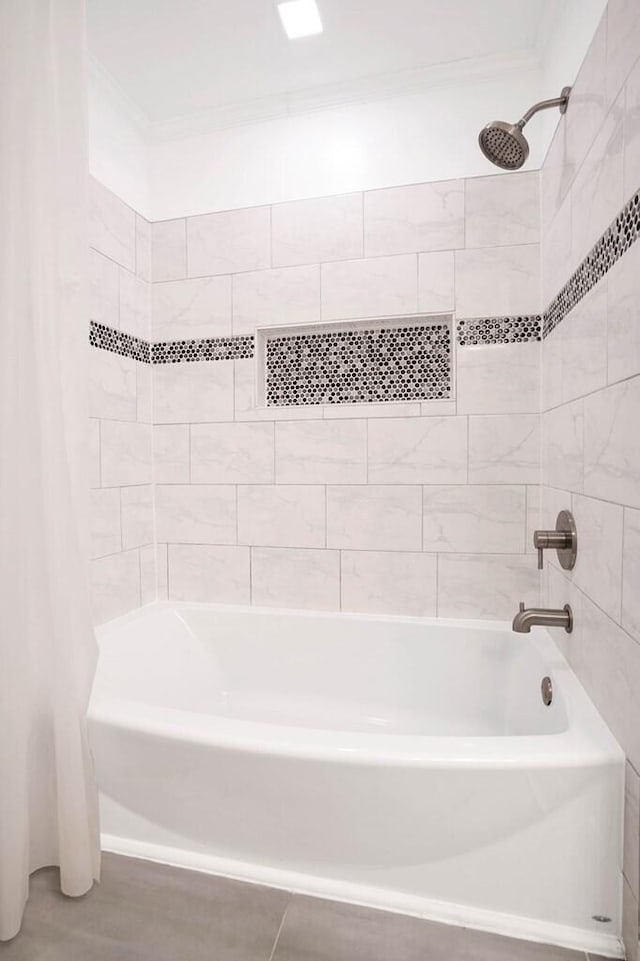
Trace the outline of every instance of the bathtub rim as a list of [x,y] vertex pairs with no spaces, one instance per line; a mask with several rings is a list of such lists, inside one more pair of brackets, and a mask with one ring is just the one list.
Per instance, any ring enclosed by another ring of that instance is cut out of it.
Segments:
[[[286,726],[267,722],[230,719],[221,715],[190,712],[94,691],[88,706],[88,721],[171,740],[188,741],[215,748],[334,762],[412,766],[481,768],[582,767],[605,764],[624,765],[624,754],[548,632],[538,627],[528,638],[555,676],[562,691],[568,726],[562,732],[519,735],[417,735],[340,731],[322,728]],[[496,631],[511,634],[510,623],[498,621],[332,612],[190,602],[156,601],[112,620],[96,629],[99,648],[119,629],[157,612],[210,611],[254,616],[269,615],[314,619],[403,624]]]

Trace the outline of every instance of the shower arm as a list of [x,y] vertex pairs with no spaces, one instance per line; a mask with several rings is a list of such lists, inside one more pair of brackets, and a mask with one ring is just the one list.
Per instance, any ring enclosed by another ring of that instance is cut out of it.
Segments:
[[565,113],[567,108],[571,87],[564,87],[561,93],[560,97],[544,100],[537,103],[530,108],[517,123],[517,127],[522,129],[536,113],[542,110],[559,107],[561,115]]

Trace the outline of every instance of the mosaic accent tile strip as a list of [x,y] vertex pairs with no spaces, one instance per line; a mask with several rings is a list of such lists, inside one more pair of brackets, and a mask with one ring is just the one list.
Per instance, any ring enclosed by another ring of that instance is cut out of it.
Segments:
[[90,320],[89,341],[90,345],[100,349],[106,350],[145,363],[151,363],[150,343],[131,335]]
[[186,362],[251,359],[254,355],[254,336],[236,336],[195,340],[155,343],[151,344],[151,356],[153,364],[172,364]]
[[637,191],[578,267],[568,281],[554,298],[544,314],[543,329],[543,337],[547,336],[575,306],[606,274],[640,236],[640,191]]
[[273,336],[265,341],[265,406],[310,405],[446,399],[451,396],[451,329],[448,323],[364,328]]
[[541,340],[541,333],[542,319],[540,315],[525,315],[521,316],[511,316],[467,319],[458,321],[457,326],[457,341],[460,346],[489,345],[515,343],[521,343]]

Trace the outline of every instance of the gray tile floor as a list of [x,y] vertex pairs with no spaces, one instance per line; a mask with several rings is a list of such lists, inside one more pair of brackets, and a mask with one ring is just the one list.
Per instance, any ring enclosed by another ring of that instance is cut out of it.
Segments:
[[43,869],[31,878],[31,893],[21,934],[11,942],[0,943],[0,961],[588,961],[587,955],[397,915],[302,896],[142,861],[106,854],[103,860],[103,881],[82,899],[68,899],[59,894],[57,869]]

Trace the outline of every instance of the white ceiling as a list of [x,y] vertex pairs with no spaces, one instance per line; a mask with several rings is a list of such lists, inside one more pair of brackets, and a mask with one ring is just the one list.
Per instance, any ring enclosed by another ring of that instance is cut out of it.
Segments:
[[341,87],[362,90],[368,84],[381,91],[385,77],[392,84],[416,71],[448,64],[450,77],[478,58],[537,55],[553,14],[554,0],[317,0],[325,30],[317,36],[291,41],[283,33],[273,0],[87,0],[90,53],[148,122],[159,123],[225,107],[305,92],[309,95]]

